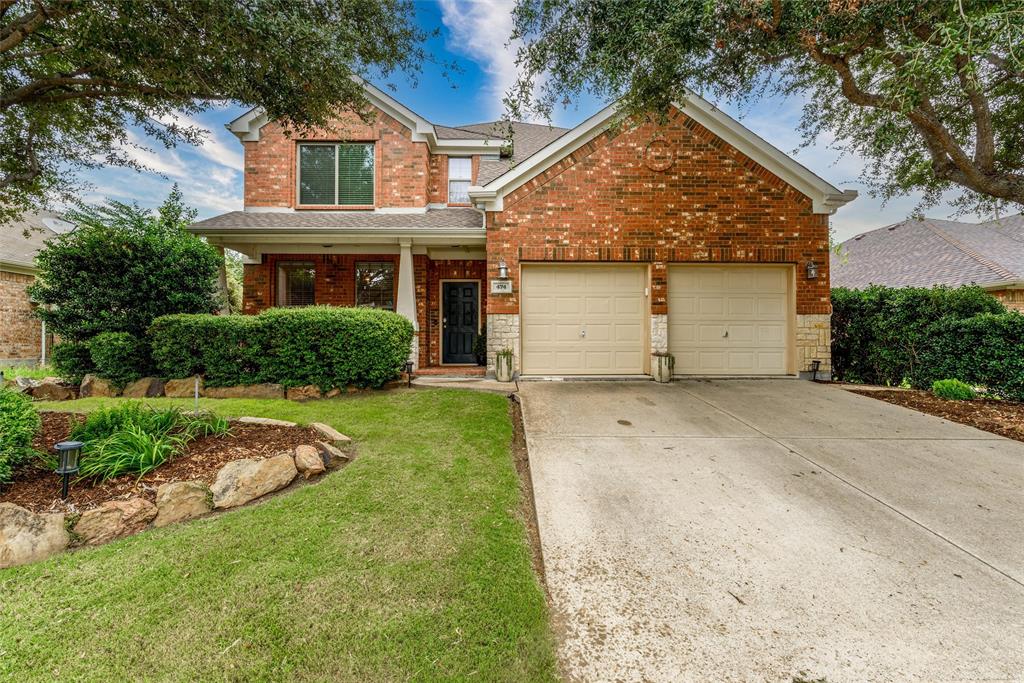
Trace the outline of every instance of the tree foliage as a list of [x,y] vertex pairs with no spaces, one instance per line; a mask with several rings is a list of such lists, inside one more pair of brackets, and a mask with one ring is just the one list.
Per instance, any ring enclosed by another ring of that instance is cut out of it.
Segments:
[[65,217],[78,226],[74,231],[53,237],[37,257],[38,278],[29,291],[34,300],[42,304],[36,312],[63,341],[84,341],[104,332],[126,332],[141,339],[155,317],[172,313],[209,313],[218,309],[220,297],[216,290],[220,258],[214,249],[183,229],[195,219],[195,211],[183,205],[177,186],[154,214],[136,205],[110,201],[105,205],[71,212]]
[[991,209],[1004,204],[1024,205],[1024,8],[1018,0],[834,0],[517,0],[514,37],[525,41],[518,55],[522,78],[507,99],[514,116],[530,110],[549,115],[554,106],[585,90],[602,97],[624,96],[623,106],[634,113],[663,112],[671,103],[683,101],[687,88],[723,99],[742,100],[767,94],[798,95],[805,99],[801,129],[807,143],[825,131],[835,134],[837,146],[870,160],[863,178],[883,199],[910,191],[922,191],[925,205],[934,204],[947,189],[964,190],[960,209]]
[[272,118],[290,121],[296,129],[325,126],[339,107],[368,115],[363,90],[355,77],[385,76],[399,70],[414,75],[425,56],[421,46],[424,35],[414,23],[409,0],[21,0],[0,0],[0,221],[49,198],[73,199],[75,170],[105,165],[140,168],[130,149],[135,144],[126,127],[136,125],[165,146],[201,140],[202,128],[183,124],[178,114],[192,115],[226,100],[264,108]]

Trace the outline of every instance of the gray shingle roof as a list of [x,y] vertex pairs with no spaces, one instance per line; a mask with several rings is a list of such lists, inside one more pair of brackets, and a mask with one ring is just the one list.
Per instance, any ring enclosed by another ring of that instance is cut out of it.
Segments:
[[469,139],[473,140],[480,139],[488,139],[503,140],[501,136],[484,133],[477,131],[468,130],[458,127],[451,127],[434,124],[435,131],[437,134],[438,139]]
[[842,243],[840,254],[831,256],[831,281],[833,286],[860,288],[873,284],[901,287],[909,286],[926,287],[940,284],[954,286],[973,283],[986,285],[1024,281],[1024,214],[977,224],[932,219],[910,220],[864,233]]
[[284,229],[315,229],[376,228],[386,229],[447,228],[483,228],[483,213],[473,208],[445,208],[441,209],[430,209],[422,213],[400,213],[361,211],[322,211],[256,212],[234,211],[197,222],[190,227],[190,231],[200,233],[210,230]]
[[[508,171],[514,166],[568,132],[567,128],[522,122],[511,122],[513,142],[513,154],[511,158],[503,158],[499,160],[481,160],[477,181],[477,185],[484,185]],[[495,121],[458,126],[459,129],[505,138],[508,133],[508,122]]]
[[45,246],[45,241],[58,234],[48,226],[46,222],[61,221],[60,217],[54,213],[42,211],[25,215],[17,221],[0,226],[0,262],[12,264],[24,267],[34,267],[34,261],[36,254]]

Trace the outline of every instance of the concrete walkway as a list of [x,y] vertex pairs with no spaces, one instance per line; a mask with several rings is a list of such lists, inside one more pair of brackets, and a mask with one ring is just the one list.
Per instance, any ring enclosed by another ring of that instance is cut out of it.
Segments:
[[790,681],[794,679],[841,681],[901,681],[1024,680],[1024,444],[827,386],[788,380],[651,383],[524,383],[520,385],[547,580],[562,641],[560,652],[569,679],[590,681]]

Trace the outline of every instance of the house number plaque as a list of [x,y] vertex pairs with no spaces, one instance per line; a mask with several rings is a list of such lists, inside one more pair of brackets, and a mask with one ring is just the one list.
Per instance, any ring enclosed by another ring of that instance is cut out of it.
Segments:
[[493,294],[512,294],[512,283],[510,279],[492,279],[490,282],[490,292]]

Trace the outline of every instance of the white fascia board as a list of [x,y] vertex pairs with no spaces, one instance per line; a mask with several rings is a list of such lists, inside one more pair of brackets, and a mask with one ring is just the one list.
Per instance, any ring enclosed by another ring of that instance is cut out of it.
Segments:
[[[675,105],[685,114],[753,160],[777,175],[784,181],[812,200],[814,213],[830,214],[856,197],[858,192],[852,190],[842,191],[818,176],[694,93],[690,93],[685,103]],[[503,197],[538,175],[594,138],[608,127],[618,113],[618,103],[613,103],[502,175],[481,187],[469,187],[470,198],[489,211],[503,211]]]
[[989,290],[1018,289],[1024,289],[1024,280],[1015,280],[1017,281],[1004,280],[978,284],[982,289]]
[[15,261],[8,261],[0,260],[0,271],[11,272],[11,273],[34,276],[38,272],[34,264]]

